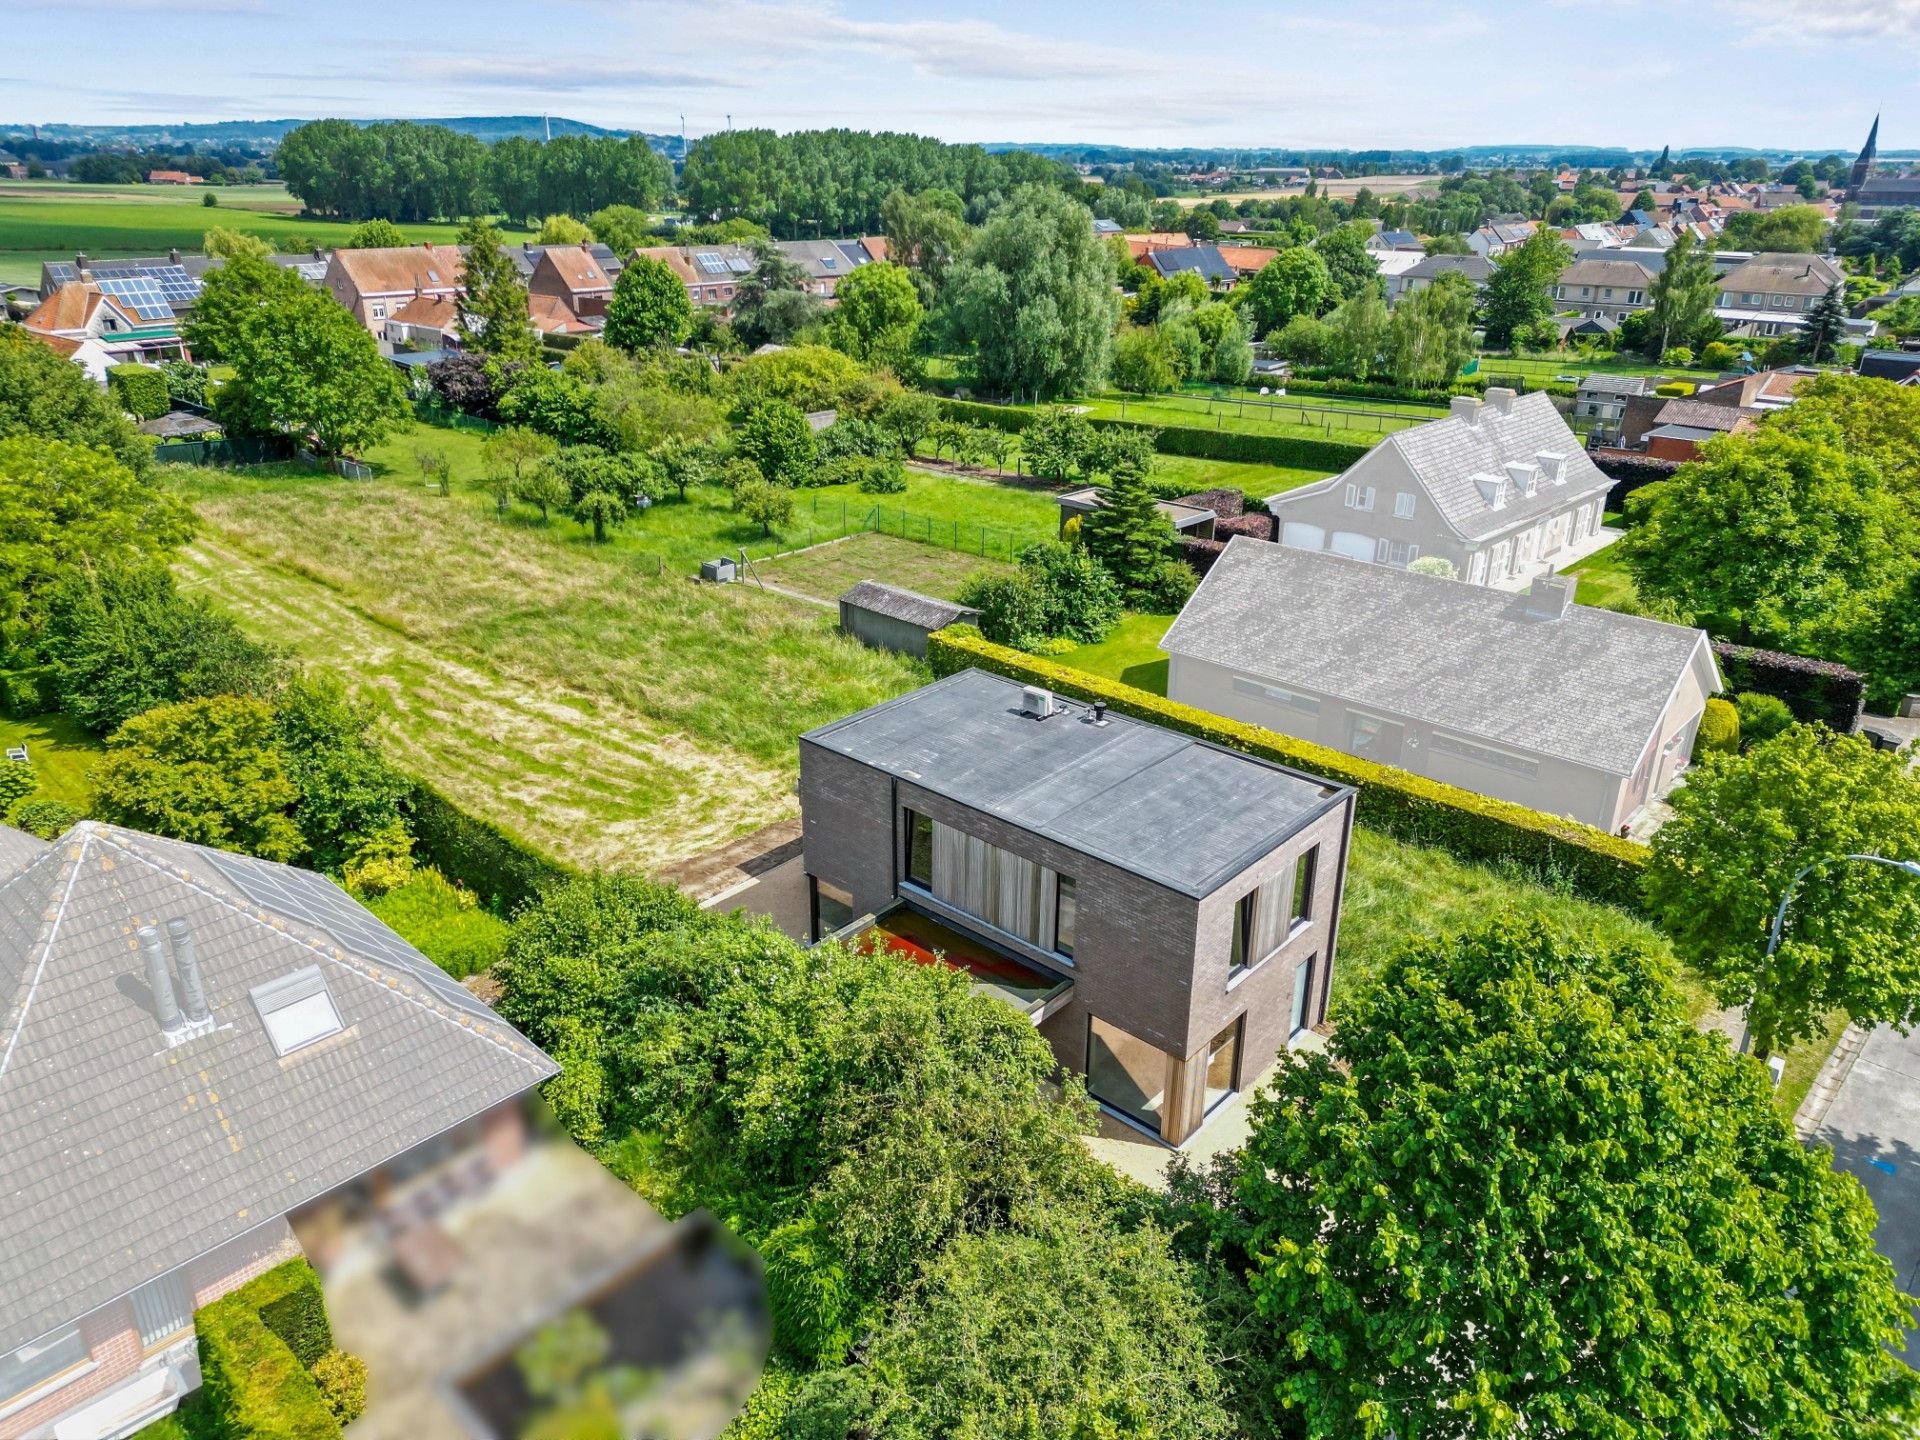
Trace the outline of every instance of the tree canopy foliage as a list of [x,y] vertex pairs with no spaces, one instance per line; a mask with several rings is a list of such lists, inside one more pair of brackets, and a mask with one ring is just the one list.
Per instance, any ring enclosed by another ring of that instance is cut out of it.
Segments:
[[663,261],[640,255],[629,261],[617,278],[607,312],[605,331],[606,343],[622,350],[637,351],[658,345],[675,346],[684,342],[692,328],[692,307],[683,282]]
[[1552,294],[1559,275],[1572,261],[1573,251],[1555,230],[1543,226],[1519,244],[1496,256],[1483,299],[1486,341],[1491,347],[1512,344],[1516,335],[1552,314]]
[[151,446],[102,388],[90,380],[86,372],[35,339],[19,326],[0,326],[0,439],[37,436],[105,449],[126,468],[143,477],[152,470]]

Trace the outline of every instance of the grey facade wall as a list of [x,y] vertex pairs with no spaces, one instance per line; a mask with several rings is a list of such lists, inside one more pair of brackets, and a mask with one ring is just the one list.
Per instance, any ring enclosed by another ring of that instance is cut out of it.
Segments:
[[[924,659],[927,653],[930,630],[924,626],[851,603],[844,599],[839,602],[840,625],[843,632],[870,647],[901,653]],[[978,610],[964,609],[955,623],[978,624]]]

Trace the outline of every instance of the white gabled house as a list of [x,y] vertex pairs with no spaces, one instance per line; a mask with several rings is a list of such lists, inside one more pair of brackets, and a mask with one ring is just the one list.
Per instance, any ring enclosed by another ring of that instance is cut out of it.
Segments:
[[1472,584],[1517,590],[1542,570],[1572,563],[1618,537],[1600,524],[1612,481],[1595,466],[1546,393],[1523,395],[1498,387],[1489,389],[1485,401],[1456,396],[1450,416],[1391,434],[1340,475],[1268,498],[1281,544],[1401,568],[1424,556],[1441,556],[1452,564],[1458,578]]

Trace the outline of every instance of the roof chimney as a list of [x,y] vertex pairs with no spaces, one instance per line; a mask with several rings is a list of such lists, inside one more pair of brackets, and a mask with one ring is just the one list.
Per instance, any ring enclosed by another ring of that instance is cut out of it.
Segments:
[[1477,425],[1482,402],[1476,397],[1464,395],[1453,397],[1450,403],[1450,418],[1461,420],[1470,426]]
[[171,975],[158,931],[150,926],[142,926],[136,935],[146,964],[148,983],[152,997],[154,1012],[164,1034],[173,1038],[186,1028],[186,1021],[177,1004]]
[[176,246],[169,251],[169,260],[171,264],[176,265],[181,264],[181,252]]
[[176,917],[165,922],[166,934],[179,975],[182,1002],[186,1020],[192,1024],[211,1018],[190,926],[183,918]]
[[1511,414],[1517,395],[1513,389],[1505,387],[1490,387],[1485,393],[1486,404],[1499,414],[1506,415]]
[[1530,620],[1545,621],[1556,621],[1564,619],[1572,608],[1577,581],[1574,576],[1558,574],[1548,571],[1534,577],[1525,596],[1525,617]]

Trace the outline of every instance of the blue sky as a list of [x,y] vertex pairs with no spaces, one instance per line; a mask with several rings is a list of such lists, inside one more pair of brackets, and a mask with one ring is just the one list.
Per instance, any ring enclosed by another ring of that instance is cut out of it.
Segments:
[[1753,145],[1855,150],[1877,108],[1888,148],[1920,147],[1920,0],[1482,0],[1465,7],[1410,0],[1006,3],[884,5],[841,0],[8,0],[12,33],[36,41],[18,53],[90,55],[104,63],[37,67],[31,78],[0,62],[0,120],[102,122],[549,112],[612,125],[696,134],[734,125],[897,127],[957,140],[1438,147],[1479,143]]

